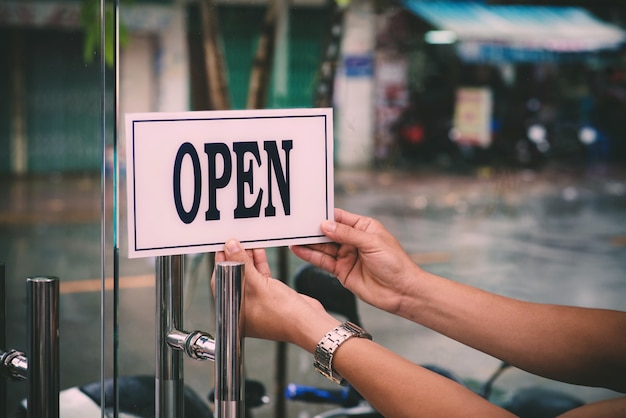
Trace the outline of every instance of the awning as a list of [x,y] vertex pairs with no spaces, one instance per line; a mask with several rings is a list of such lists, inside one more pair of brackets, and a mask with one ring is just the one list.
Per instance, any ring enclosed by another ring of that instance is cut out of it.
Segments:
[[605,50],[616,49],[626,41],[626,32],[614,25],[601,21],[586,10],[580,7],[505,5],[489,5],[473,2],[430,1],[418,0],[401,0],[405,8],[423,19],[438,29],[454,32],[458,41],[458,50],[461,58],[469,61],[484,60],[490,54],[505,60],[533,60],[558,54],[577,54]]

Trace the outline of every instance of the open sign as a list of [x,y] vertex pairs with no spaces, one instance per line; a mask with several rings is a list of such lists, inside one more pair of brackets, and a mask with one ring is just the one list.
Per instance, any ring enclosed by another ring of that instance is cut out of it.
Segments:
[[126,122],[128,228],[129,258],[181,254],[221,250],[227,238],[237,238],[248,248],[327,242],[320,229],[320,221],[332,218],[334,203],[332,109],[296,109],[127,114]]

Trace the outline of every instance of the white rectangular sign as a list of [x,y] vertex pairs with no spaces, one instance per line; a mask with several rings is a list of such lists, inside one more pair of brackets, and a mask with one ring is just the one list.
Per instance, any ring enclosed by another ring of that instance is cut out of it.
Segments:
[[126,114],[127,184],[129,258],[217,251],[222,250],[226,239],[237,238],[247,248],[252,248],[328,242],[320,229],[321,220],[333,218],[334,197],[332,109],[289,109]]

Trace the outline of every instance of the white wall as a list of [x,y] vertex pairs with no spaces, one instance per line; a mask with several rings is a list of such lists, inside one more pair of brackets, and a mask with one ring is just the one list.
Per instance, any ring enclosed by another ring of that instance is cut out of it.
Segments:
[[125,129],[124,122],[126,113],[141,112],[162,112],[189,111],[189,91],[190,86],[186,32],[185,9],[181,3],[172,6],[139,6],[123,7],[120,12],[121,20],[130,32],[130,41],[120,51],[119,111],[120,125],[119,129],[121,141],[118,150],[121,166],[125,166]]
[[335,91],[336,127],[336,142],[335,161],[337,166],[343,168],[367,167],[371,164],[374,153],[374,105],[373,101],[374,85],[372,73],[354,74],[346,65],[348,59],[355,58],[366,60],[370,59],[371,70],[373,72],[375,36],[375,17],[371,0],[352,0],[346,15],[344,37],[342,41],[342,61],[337,71]]
[[173,6],[135,6],[122,8],[120,13],[122,21],[131,33],[131,39],[128,45],[120,51],[120,115],[125,112],[172,111],[187,111],[189,107],[189,76],[185,13],[183,5],[179,3]]

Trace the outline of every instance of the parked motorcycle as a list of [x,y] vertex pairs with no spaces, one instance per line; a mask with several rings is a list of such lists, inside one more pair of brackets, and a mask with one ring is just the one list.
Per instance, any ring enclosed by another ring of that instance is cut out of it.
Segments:
[[544,124],[537,122],[529,124],[523,137],[518,138],[515,144],[515,156],[517,163],[526,166],[531,166],[539,164],[545,160],[551,148],[548,138],[549,133],[547,128]]
[[[117,380],[117,389],[119,396],[116,402],[114,395],[115,388],[113,379],[106,379],[103,387],[99,381],[93,382],[61,391],[59,395],[59,418],[99,418],[103,409],[106,416],[113,416],[116,409],[122,417],[133,418],[155,418],[155,376],[134,375],[130,376],[120,376]],[[213,414],[208,406],[195,391],[185,385],[184,391],[185,414],[183,418],[213,418]],[[24,418],[28,416],[26,400],[23,400],[15,414],[15,418]],[[104,392],[104,403],[102,398]]]
[[[100,418],[102,406],[106,416],[113,416],[116,409],[122,417],[131,418],[155,418],[155,377],[147,375],[118,376],[117,383],[118,398],[116,402],[114,395],[115,388],[113,379],[105,380],[104,387],[97,381],[64,390],[59,393],[60,418]],[[183,391],[185,410],[183,418],[213,418],[213,413],[207,404],[196,391],[186,385]],[[252,411],[268,402],[264,385],[257,380],[245,379],[245,414],[246,418],[253,416]],[[27,418],[27,404],[25,399],[20,405],[15,414],[14,418]],[[209,392],[207,398],[210,403],[214,403],[215,395],[214,389]],[[105,402],[101,400],[103,390]]]
[[[494,384],[501,375],[513,366],[503,362],[476,391],[479,395],[522,418],[542,418],[555,417],[567,411],[584,405],[583,401],[566,393],[539,387],[524,388],[517,390],[509,400],[502,402],[495,401],[492,395]],[[356,298],[348,289],[344,288],[336,277],[312,265],[305,264],[296,273],[294,280],[294,288],[299,292],[319,300],[328,312],[343,316],[347,320],[361,326],[361,320],[358,312]],[[285,393],[286,399],[307,403],[318,403],[332,405],[332,409],[317,415],[313,418],[342,418],[346,417],[375,418],[383,417],[351,386],[334,389],[306,386],[293,383],[287,386]],[[467,383],[452,372],[437,365],[425,364],[422,366],[469,388]]]

